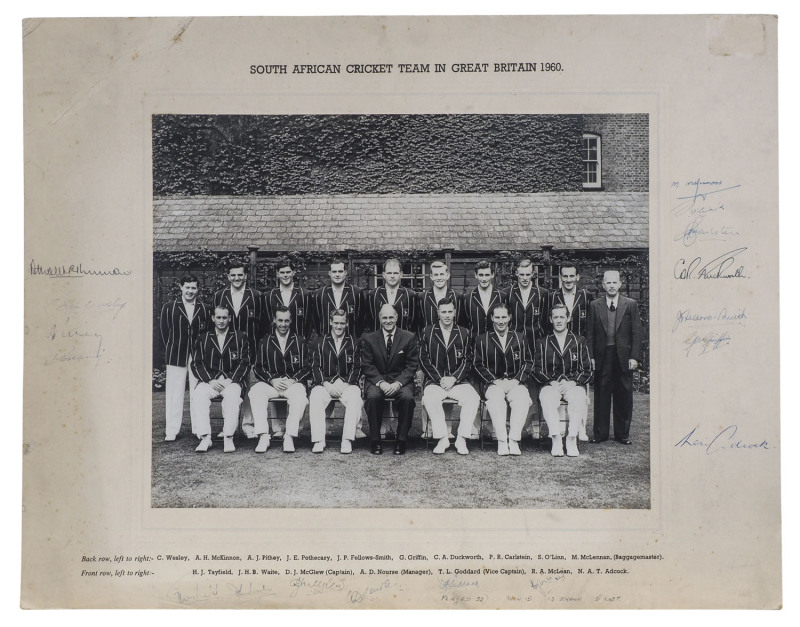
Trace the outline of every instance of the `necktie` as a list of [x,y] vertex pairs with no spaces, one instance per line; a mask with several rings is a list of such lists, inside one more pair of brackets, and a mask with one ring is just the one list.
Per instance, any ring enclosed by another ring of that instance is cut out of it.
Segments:
[[614,303],[615,302],[611,302],[609,309],[613,312],[616,311],[616,307]]
[[392,333],[389,333],[387,336],[386,346],[388,355],[391,355],[392,347]]

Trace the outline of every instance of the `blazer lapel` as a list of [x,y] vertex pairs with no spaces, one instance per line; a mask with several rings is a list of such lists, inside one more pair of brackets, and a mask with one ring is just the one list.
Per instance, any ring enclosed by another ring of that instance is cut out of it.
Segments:
[[608,317],[607,313],[608,311],[607,302],[604,296],[597,304],[597,316],[600,320],[603,328],[607,336],[609,332],[608,325]]
[[615,324],[615,328],[619,329],[626,309],[628,304],[627,299],[623,300],[623,297],[618,297],[618,305],[616,313]]

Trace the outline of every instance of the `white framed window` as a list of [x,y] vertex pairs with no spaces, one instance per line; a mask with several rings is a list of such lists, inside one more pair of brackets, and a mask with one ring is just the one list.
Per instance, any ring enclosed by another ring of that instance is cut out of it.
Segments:
[[583,180],[583,189],[597,189],[602,187],[601,148],[601,136],[591,133],[584,133],[582,140]]
[[[408,287],[415,291],[421,291],[426,287],[427,271],[428,264],[416,262],[406,262],[401,264],[401,286]],[[373,264],[373,270],[374,274],[372,282],[374,288],[383,286],[384,282],[382,275],[383,267],[383,263]]]

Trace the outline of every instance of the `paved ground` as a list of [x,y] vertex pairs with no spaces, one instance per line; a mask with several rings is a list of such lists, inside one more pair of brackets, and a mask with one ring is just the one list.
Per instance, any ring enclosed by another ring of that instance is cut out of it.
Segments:
[[[357,440],[352,455],[341,455],[333,435],[324,454],[312,454],[306,417],[294,454],[284,454],[278,441],[264,454],[255,454],[255,441],[238,437],[236,453],[223,454],[221,439],[205,455],[193,452],[198,440],[190,434],[188,399],[185,409],[184,433],[174,442],[164,442],[164,392],[153,394],[152,507],[225,507],[298,508],[302,507],[495,508],[648,508],[650,504],[650,444],[649,395],[634,393],[633,446],[623,446],[613,441],[597,444],[582,443],[579,458],[553,458],[546,443],[542,449],[529,435],[523,439],[521,457],[498,457],[495,444],[487,438],[484,451],[478,441],[469,441],[470,455],[460,457],[452,447],[442,456],[434,456],[420,437],[421,421],[418,407],[406,456],[371,456],[367,440]],[[331,429],[338,435],[342,422],[332,420]],[[219,407],[215,404],[212,416],[220,416]],[[221,419],[213,421],[214,428],[221,427]],[[591,408],[588,428],[591,434]]]

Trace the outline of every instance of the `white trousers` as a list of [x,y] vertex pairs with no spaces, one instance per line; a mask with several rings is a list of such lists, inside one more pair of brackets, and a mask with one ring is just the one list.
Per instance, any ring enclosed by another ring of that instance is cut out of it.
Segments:
[[474,388],[469,383],[454,385],[448,392],[438,385],[432,384],[425,387],[422,398],[422,403],[431,422],[433,439],[441,439],[448,436],[448,431],[445,418],[445,412],[442,404],[445,399],[451,399],[456,400],[461,408],[458,430],[458,437],[469,438],[472,432],[474,420],[477,415],[480,403],[480,397]]
[[209,383],[199,382],[196,387],[192,388],[190,401],[192,406],[191,416],[192,424],[192,432],[201,438],[211,434],[210,409],[212,399],[222,395],[223,433],[226,437],[232,437],[238,425],[239,415],[239,409],[242,402],[241,395],[242,388],[239,384],[232,383],[225,388],[221,394],[215,390]]
[[[191,358],[186,367],[166,365],[166,372],[165,400],[166,406],[166,437],[177,437],[182,425],[187,373],[189,378],[189,389],[193,390],[198,381],[190,367],[191,363]],[[191,393],[190,395],[190,412],[191,408]]]
[[286,421],[286,434],[292,437],[297,437],[301,420],[308,402],[305,385],[297,382],[293,384],[285,391],[279,391],[268,383],[259,381],[252,386],[248,395],[253,415],[255,435],[269,434],[268,405],[269,400],[275,398],[286,398],[288,402],[288,413]]
[[[509,439],[517,441],[521,440],[522,432],[532,401],[526,387],[521,384],[516,386],[507,395],[499,385],[494,383],[485,391],[486,407],[490,416],[498,441],[505,441]],[[506,429],[506,419],[508,407],[510,407],[510,429]]]
[[342,438],[348,440],[354,440],[356,428],[360,418],[363,405],[360,388],[355,385],[348,385],[346,391],[337,399],[333,399],[324,387],[320,385],[313,388],[310,394],[309,416],[312,442],[324,442],[326,431],[325,423],[327,406],[334,400],[339,400],[345,408],[344,422]]
[[548,430],[551,435],[564,435],[559,414],[559,408],[562,398],[567,401],[568,423],[568,434],[571,438],[577,436],[581,426],[586,420],[588,408],[588,398],[585,388],[578,386],[570,387],[563,397],[555,386],[545,384],[540,391],[539,396],[543,415],[548,426]]

